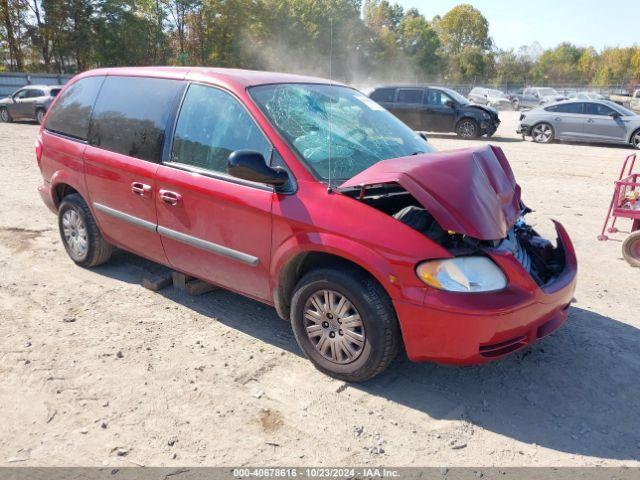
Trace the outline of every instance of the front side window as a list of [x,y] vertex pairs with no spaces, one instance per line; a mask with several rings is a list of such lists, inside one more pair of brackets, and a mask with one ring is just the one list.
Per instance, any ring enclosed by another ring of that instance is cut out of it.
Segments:
[[330,178],[338,184],[382,160],[435,151],[426,141],[381,106],[361,93],[351,88],[321,84],[278,84],[253,87],[249,91],[252,98],[274,126],[314,174],[325,182]]
[[45,127],[48,130],[82,140],[86,140],[88,136],[89,123],[92,107],[104,78],[103,76],[96,76],[82,78],[67,88],[57,100],[47,117],[47,121]]
[[251,150],[259,152],[269,161],[271,154],[271,146],[248,113],[238,100],[228,93],[216,88],[195,84],[191,84],[182,105],[175,131],[170,161],[226,174],[227,161],[230,154],[237,150]]
[[448,101],[452,101],[452,98],[443,92],[438,90],[429,89],[425,97],[425,103],[429,105],[436,106],[448,106],[447,103]]
[[412,103],[416,104],[422,102],[423,91],[419,89],[399,89],[398,94],[398,103]]
[[182,87],[182,82],[175,80],[140,77],[121,77],[115,76],[106,78],[95,105],[91,122],[89,141],[91,145],[117,153],[153,162],[160,162],[166,129],[175,97]]
[[28,97],[30,91],[27,89],[22,89],[24,90],[20,90],[13,95],[14,99],[23,99]]
[[607,106],[601,104],[595,103],[585,103],[585,113],[590,115],[607,116],[611,115],[616,112],[613,109]]

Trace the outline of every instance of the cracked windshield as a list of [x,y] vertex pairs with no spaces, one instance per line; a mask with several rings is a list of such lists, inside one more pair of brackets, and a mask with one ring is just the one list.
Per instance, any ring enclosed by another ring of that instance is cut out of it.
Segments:
[[[383,108],[356,90],[344,87],[326,85],[279,84],[254,87],[250,91],[254,100],[275,126],[317,176],[326,181],[330,178],[332,183],[339,184],[382,160],[435,151],[428,143]],[[328,170],[331,163],[331,176]]]

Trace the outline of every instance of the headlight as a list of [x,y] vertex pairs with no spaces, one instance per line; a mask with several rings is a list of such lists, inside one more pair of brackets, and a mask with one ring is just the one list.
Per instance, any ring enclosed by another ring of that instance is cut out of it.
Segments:
[[417,276],[428,285],[438,289],[456,292],[484,292],[500,290],[506,287],[507,281],[505,276],[498,266],[488,258],[477,256],[467,256],[450,259],[426,261],[417,266]]

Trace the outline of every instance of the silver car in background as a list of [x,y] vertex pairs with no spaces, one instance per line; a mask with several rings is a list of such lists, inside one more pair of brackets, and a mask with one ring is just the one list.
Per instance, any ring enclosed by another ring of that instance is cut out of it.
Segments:
[[7,97],[0,100],[0,121],[5,122],[11,122],[15,120],[35,120],[41,124],[48,109],[56,95],[64,88],[60,85],[28,85],[19,89]]
[[554,140],[564,140],[599,143],[629,144],[636,148],[640,148],[640,116],[628,109],[609,100],[592,100],[590,101],[565,101],[534,109],[520,115],[520,122],[517,132],[524,136],[530,136],[536,143],[548,143]]
[[490,106],[499,109],[510,107],[511,103],[510,99],[500,90],[481,87],[475,87],[469,92],[468,98],[470,101],[477,104]]

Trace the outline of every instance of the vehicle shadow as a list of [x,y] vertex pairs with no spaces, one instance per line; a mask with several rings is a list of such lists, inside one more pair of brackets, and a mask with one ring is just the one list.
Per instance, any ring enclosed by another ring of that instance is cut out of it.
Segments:
[[[511,356],[483,366],[455,367],[427,363],[417,364],[409,361],[402,354],[383,374],[364,384],[353,384],[349,387],[395,402],[437,419],[459,419],[522,442],[569,453],[621,460],[640,460],[640,329],[616,320],[582,308],[572,307],[566,325],[546,339]],[[191,297],[171,287],[158,292],[163,296],[234,329],[297,355],[301,355],[288,323],[279,319],[273,309],[260,303],[221,289],[199,297]],[[147,270],[165,268],[122,251],[107,265],[95,269],[97,273],[139,285]]]

